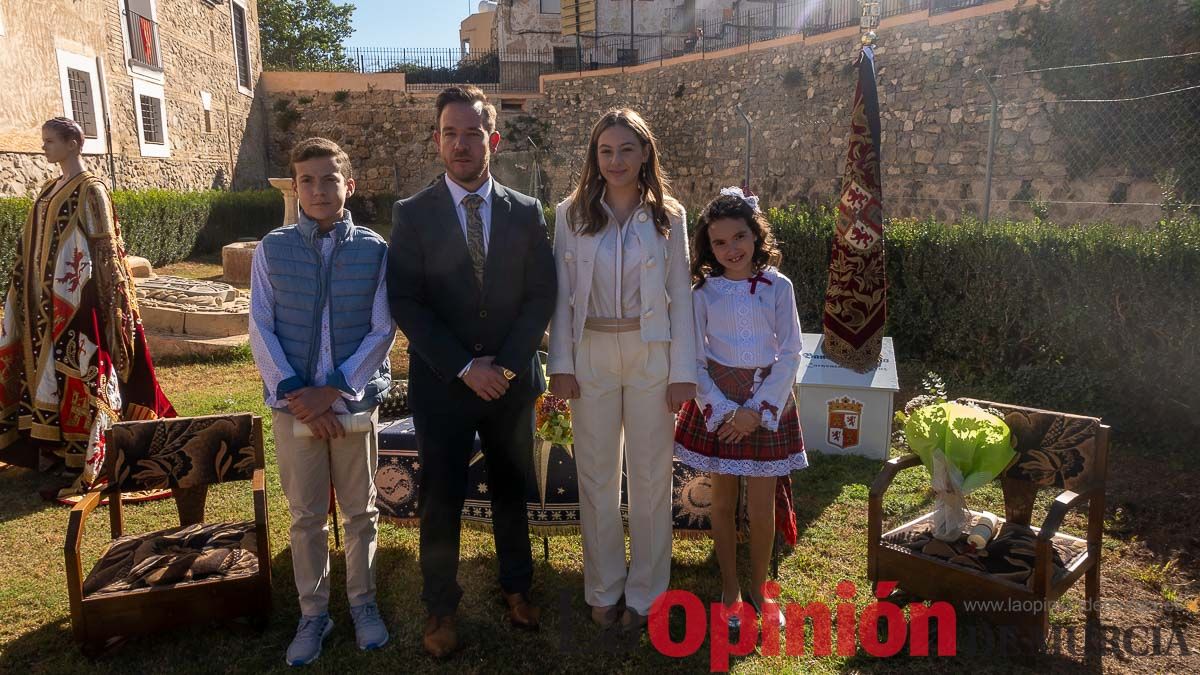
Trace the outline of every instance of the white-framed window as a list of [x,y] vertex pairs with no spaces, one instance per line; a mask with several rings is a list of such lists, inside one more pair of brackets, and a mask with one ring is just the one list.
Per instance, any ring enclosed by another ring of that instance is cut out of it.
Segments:
[[202,109],[202,125],[205,133],[212,133],[212,96],[210,92],[201,90],[200,94]]
[[230,4],[235,66],[235,74],[239,91],[247,95],[252,95],[253,83],[253,68],[249,40],[248,8],[244,0],[231,0]]
[[162,48],[157,20],[157,0],[111,0],[117,4],[120,19],[124,59],[127,73],[136,78],[140,78],[160,84],[165,84],[163,64]]
[[540,4],[540,12],[544,14],[561,14],[561,0],[539,0]]
[[104,118],[101,106],[99,79],[97,75],[97,61],[93,58],[58,49],[56,53],[58,64],[63,114],[77,121],[83,129],[85,138],[82,150],[83,154],[101,154],[106,152]]
[[133,79],[133,103],[141,156],[166,158],[170,156],[169,134],[165,96],[162,85],[137,79]]

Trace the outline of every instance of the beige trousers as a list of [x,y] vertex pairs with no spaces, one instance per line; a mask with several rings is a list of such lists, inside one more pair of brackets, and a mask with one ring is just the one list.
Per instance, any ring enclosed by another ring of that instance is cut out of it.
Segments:
[[[580,495],[584,558],[585,601],[592,606],[614,606],[624,594],[626,606],[645,616],[655,599],[669,587],[672,537],[671,503],[673,442],[675,421],[666,400],[669,371],[669,343],[644,343],[638,330],[613,334],[586,329],[576,351],[575,371],[582,397],[571,402],[575,456]],[[628,570],[620,502],[622,450],[627,464],[630,553]]]
[[376,431],[348,434],[344,438],[325,441],[314,438],[297,438],[292,434],[294,417],[289,412],[274,410],[273,415],[273,431],[282,488],[287,499],[291,517],[290,540],[295,580],[302,614],[313,617],[327,611],[329,599],[329,572],[328,517],[331,479],[336,493],[344,534],[347,596],[351,607],[374,601],[376,588],[374,574],[378,512],[375,505],[376,491],[374,480],[378,457],[378,436]]

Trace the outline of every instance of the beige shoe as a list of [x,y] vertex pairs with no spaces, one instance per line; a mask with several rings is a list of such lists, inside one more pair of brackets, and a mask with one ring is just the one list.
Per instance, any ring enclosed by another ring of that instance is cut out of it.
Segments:
[[610,606],[595,606],[591,607],[591,617],[594,623],[605,628],[609,627],[616,623],[620,617],[620,609],[618,605],[612,605]]

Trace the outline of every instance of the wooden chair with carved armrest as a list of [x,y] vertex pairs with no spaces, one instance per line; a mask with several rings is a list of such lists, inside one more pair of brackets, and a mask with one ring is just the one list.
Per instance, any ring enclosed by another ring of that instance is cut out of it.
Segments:
[[[932,512],[888,531],[883,531],[883,497],[897,473],[922,464],[915,454],[889,460],[871,488],[869,500],[868,576],[875,587],[884,582],[896,582],[900,590],[922,599],[948,601],[962,611],[967,601],[976,601],[974,608],[992,607],[975,613],[1015,630],[1027,648],[1038,649],[1044,645],[1049,628],[1049,605],[1063,595],[1080,577],[1085,575],[1086,614],[1091,638],[1098,623],[1101,546],[1110,428],[1095,418],[961,398],[966,403],[1000,411],[1011,430],[1017,455],[1001,476],[1006,511],[996,535],[981,552],[966,544],[965,534],[957,543],[945,543],[932,538]],[[1084,540],[1058,531],[1069,510],[1087,503],[1087,536]],[[1062,489],[1050,508],[1041,528],[1030,527],[1034,501],[1040,488]]]
[[[271,608],[271,575],[261,418],[250,413],[199,417],[186,417],[117,423],[108,432],[105,471],[108,481],[103,491],[92,491],[71,510],[64,548],[73,634],[88,653],[98,652],[110,639],[148,633],[195,622],[240,617],[265,618]],[[254,520],[234,523],[199,523],[138,535],[124,536],[121,493],[153,489],[190,489],[230,481],[251,481]],[[108,500],[112,541],[85,579],[80,552],[87,518],[106,496]]]

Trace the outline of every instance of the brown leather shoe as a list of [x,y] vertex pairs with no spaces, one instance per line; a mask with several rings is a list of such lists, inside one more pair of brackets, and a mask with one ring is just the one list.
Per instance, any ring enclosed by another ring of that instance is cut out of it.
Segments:
[[508,606],[507,618],[515,627],[531,630],[538,630],[541,611],[527,599],[524,593],[515,593],[511,594],[501,592]]
[[451,615],[440,617],[429,615],[427,620],[422,641],[423,649],[432,656],[439,659],[447,657],[457,649],[458,645],[455,623],[455,617]]

